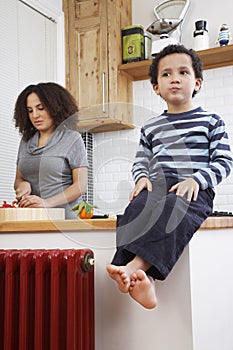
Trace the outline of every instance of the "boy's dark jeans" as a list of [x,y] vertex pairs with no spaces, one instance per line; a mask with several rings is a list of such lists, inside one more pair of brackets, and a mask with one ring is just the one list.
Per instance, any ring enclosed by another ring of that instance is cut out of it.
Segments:
[[178,181],[173,178],[164,179],[153,182],[153,191],[151,192],[144,190],[129,204],[122,216],[118,216],[117,223],[117,250],[113,259],[112,263],[119,266],[125,265],[137,255],[138,255],[153,266],[146,273],[155,279],[164,280],[171,270],[194,234],[212,211],[214,195],[213,189],[200,190],[196,201],[187,202],[185,198],[178,196],[174,193],[168,193],[169,189]]

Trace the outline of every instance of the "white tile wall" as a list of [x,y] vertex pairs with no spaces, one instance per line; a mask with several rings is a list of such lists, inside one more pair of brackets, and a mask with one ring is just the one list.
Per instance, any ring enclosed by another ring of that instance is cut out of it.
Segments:
[[[99,208],[99,212],[119,214],[123,211],[128,202],[129,194],[133,187],[131,175],[131,167],[133,162],[139,139],[140,128],[144,121],[155,113],[159,114],[165,107],[164,101],[153,92],[150,81],[144,81],[134,82],[134,121],[136,128],[132,130],[94,134],[94,199]],[[201,91],[193,101],[196,106],[200,105],[205,109],[213,111],[218,114],[225,120],[231,144],[233,150],[233,67],[226,67],[204,71],[204,82]],[[229,211],[233,211],[233,174],[216,187],[215,210]]]

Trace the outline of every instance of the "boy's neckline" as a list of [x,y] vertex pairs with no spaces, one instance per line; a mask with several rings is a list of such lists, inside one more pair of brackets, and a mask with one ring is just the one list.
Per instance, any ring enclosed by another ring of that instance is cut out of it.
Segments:
[[192,109],[185,111],[181,112],[173,113],[168,112],[168,110],[164,110],[163,115],[170,115],[170,116],[190,114],[192,112],[203,111],[202,107],[198,106],[200,107],[195,107]]

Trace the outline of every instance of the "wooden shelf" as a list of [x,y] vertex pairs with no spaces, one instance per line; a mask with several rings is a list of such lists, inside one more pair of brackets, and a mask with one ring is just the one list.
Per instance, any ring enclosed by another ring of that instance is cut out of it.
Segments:
[[[228,66],[233,65],[233,45],[229,45],[227,46],[212,48],[206,50],[198,51],[198,55],[199,55],[202,61],[204,70],[211,69]],[[144,60],[146,61],[135,62],[118,65],[120,66],[118,68],[120,73],[125,75],[129,78],[133,80],[133,81],[144,80],[149,78],[148,73],[149,67],[153,61],[150,60]]]

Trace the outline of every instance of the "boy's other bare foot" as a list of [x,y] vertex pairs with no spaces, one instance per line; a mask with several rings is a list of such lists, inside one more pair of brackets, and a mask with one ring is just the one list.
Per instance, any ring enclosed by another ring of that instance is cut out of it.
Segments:
[[136,272],[132,274],[131,279],[131,281],[129,291],[130,296],[136,301],[144,307],[148,309],[152,309],[156,307],[157,305],[157,299],[155,291],[154,281],[152,277],[146,275],[146,273],[142,270],[137,270]]
[[107,271],[112,279],[116,281],[117,284],[120,291],[124,293],[126,293],[129,291],[130,283],[130,279],[132,272],[130,269],[125,266],[118,266],[110,264],[108,265],[107,266]]

